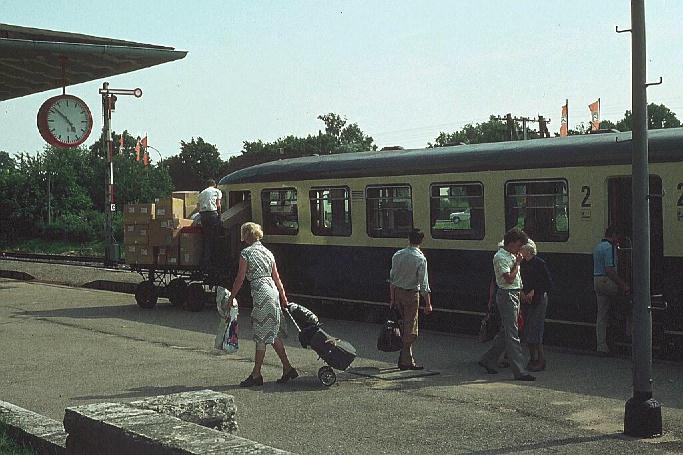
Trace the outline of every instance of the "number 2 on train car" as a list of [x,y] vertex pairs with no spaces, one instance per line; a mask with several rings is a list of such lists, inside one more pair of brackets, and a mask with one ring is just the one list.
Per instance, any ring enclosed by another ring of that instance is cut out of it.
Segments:
[[581,206],[583,208],[590,208],[592,204],[591,204],[590,200],[591,192],[590,186],[586,185],[585,185],[581,187],[581,192],[585,193],[585,195],[582,201]]

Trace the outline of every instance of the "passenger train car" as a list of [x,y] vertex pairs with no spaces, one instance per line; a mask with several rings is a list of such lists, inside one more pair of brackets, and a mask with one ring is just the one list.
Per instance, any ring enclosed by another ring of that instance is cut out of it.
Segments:
[[[603,134],[435,148],[314,156],[270,162],[231,173],[220,181],[230,211],[241,211],[264,227],[264,243],[274,251],[291,300],[314,306],[318,312],[354,320],[377,320],[385,314],[388,295],[387,279],[393,253],[406,245],[407,231],[415,226],[426,232],[423,247],[428,263],[434,313],[421,321],[427,327],[442,331],[476,333],[485,310],[492,271],[492,257],[505,231],[515,225],[524,229],[537,244],[539,256],[546,260],[556,281],[547,312],[546,339],[549,343],[590,349],[594,348],[595,299],[592,288],[592,250],[610,223],[629,232],[632,226],[631,197],[631,133],[607,133]],[[649,135],[652,292],[665,297],[653,310],[655,349],[665,354],[680,353],[683,336],[683,129],[652,130]],[[239,227],[235,223],[229,234],[233,251],[239,251]],[[627,238],[620,253],[626,266],[629,252]],[[627,302],[617,313],[630,313]]]

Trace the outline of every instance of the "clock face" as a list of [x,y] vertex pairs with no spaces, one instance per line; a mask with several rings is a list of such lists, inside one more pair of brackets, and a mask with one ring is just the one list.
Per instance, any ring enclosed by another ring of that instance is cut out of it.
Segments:
[[92,129],[93,123],[92,116],[88,107],[81,99],[71,95],[61,95],[48,99],[41,107],[38,114],[38,127],[42,136],[49,144],[61,147],[74,147],[84,142],[88,137]]

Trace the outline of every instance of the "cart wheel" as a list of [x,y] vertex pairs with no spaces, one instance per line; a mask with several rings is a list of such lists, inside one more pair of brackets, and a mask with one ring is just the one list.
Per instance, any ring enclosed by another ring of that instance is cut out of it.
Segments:
[[157,295],[157,291],[154,284],[149,281],[142,281],[137,285],[135,293],[135,298],[137,303],[141,308],[150,309],[156,305],[158,296]]
[[185,303],[185,309],[193,312],[197,312],[201,311],[204,305],[205,298],[205,294],[203,286],[201,283],[191,283],[187,288],[187,299]]
[[175,278],[169,282],[169,283],[166,287],[167,296],[172,305],[178,307],[182,307],[186,303],[188,296],[188,286],[184,279],[180,278]]
[[329,387],[335,383],[337,378],[335,373],[331,367],[327,366],[322,366],[318,371],[318,377],[321,383],[326,386]]

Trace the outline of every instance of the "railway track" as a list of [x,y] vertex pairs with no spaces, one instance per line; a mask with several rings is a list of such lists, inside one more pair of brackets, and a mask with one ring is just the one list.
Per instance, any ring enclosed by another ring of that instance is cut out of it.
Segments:
[[9,260],[15,260],[31,262],[39,262],[60,264],[89,266],[94,267],[104,267],[104,257],[88,256],[78,256],[54,254],[34,253],[8,252],[0,252],[0,259]]

